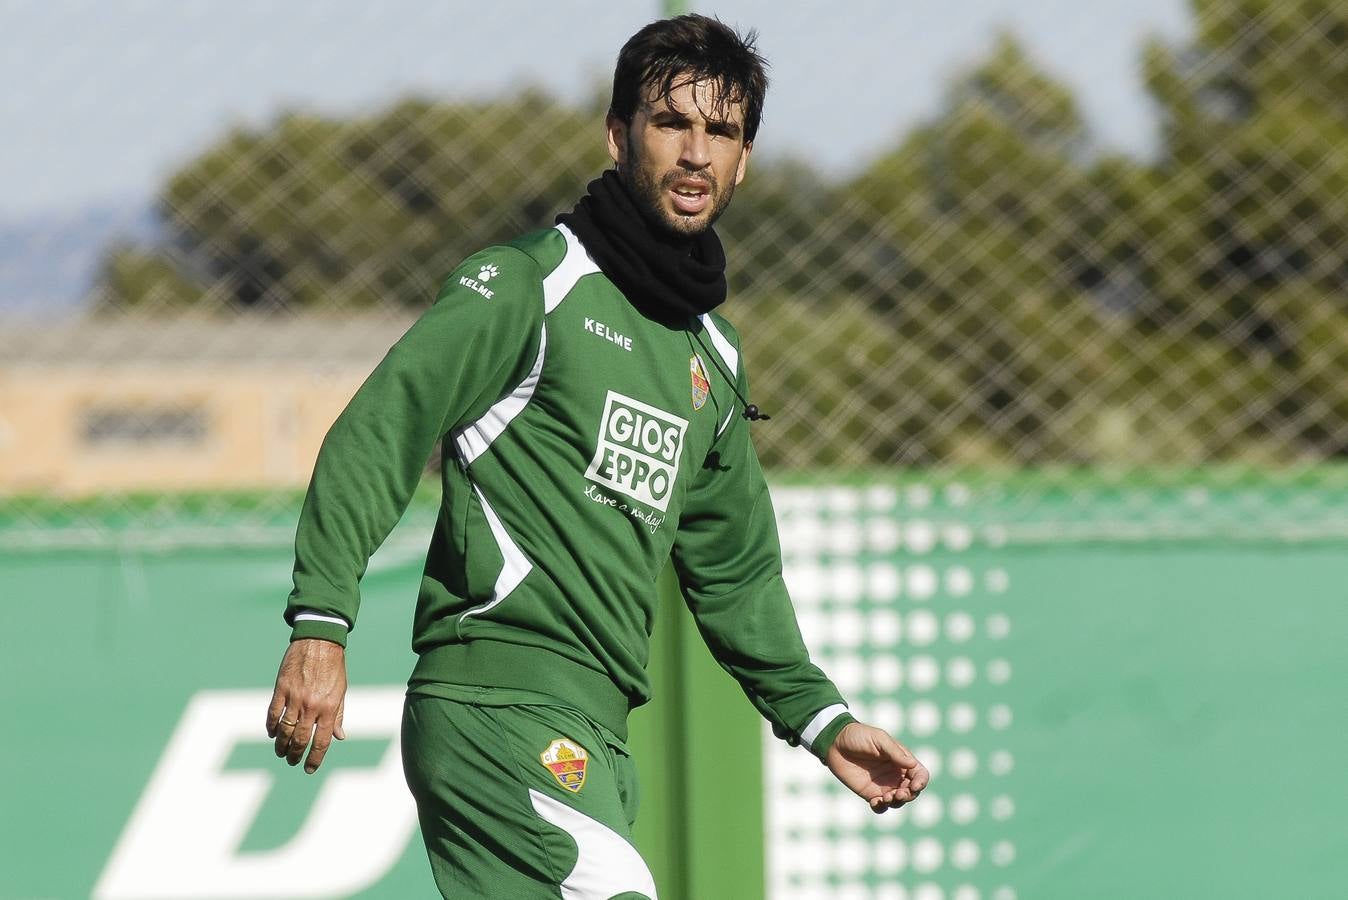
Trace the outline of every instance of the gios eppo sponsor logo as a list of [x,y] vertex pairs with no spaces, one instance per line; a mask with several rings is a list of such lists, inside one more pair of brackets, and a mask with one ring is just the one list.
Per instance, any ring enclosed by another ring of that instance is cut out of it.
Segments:
[[585,474],[588,479],[611,488],[647,506],[665,512],[677,477],[683,442],[688,424],[686,420],[610,390],[607,394],[595,454]]

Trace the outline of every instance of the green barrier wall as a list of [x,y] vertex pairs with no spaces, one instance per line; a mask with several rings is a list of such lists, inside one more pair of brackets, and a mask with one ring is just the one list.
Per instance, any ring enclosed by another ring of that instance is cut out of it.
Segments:
[[1348,601],[1348,547],[1090,547],[1022,553],[1010,565],[1016,611],[1014,727],[1017,879],[1026,896],[1330,897],[1348,892],[1348,820],[1343,809],[1348,792],[1340,751],[1348,731]]
[[[7,837],[0,845],[0,898],[79,898],[91,896],[155,771],[177,761],[165,752],[195,698],[237,699],[244,709],[217,711],[219,729],[201,728],[196,743],[230,744],[226,760],[198,765],[199,781],[262,780],[264,796],[253,813],[236,816],[244,833],[220,836],[226,856],[271,853],[302,830],[318,796],[345,771],[375,766],[390,746],[391,728],[332,751],[332,767],[309,779],[274,760],[262,729],[265,704],[287,635],[278,615],[288,563],[286,551],[180,550],[162,553],[126,550],[0,556],[6,588],[0,630],[6,637],[2,696],[8,733],[0,746],[0,771],[22,774],[2,779]],[[367,599],[348,664],[352,686],[399,686],[409,670],[407,591],[416,569],[409,563],[373,566],[367,580]],[[108,896],[214,897],[219,878],[178,865],[166,847],[157,872],[149,871],[152,860],[139,856],[124,882],[147,888],[109,891]],[[435,894],[421,851],[412,844],[374,884],[353,897],[411,897]],[[168,797],[158,818],[170,818],[188,841],[213,830],[218,813],[209,802],[178,804]],[[275,876],[275,894],[249,892],[237,896],[285,896],[319,869],[345,865],[343,859],[309,852],[292,860],[292,874]],[[367,811],[347,807],[333,811],[358,829]]]
[[[779,511],[791,580],[808,640],[862,713],[894,727],[934,763],[936,778],[927,796],[904,812],[875,818],[837,789],[810,756],[767,740],[749,705],[711,662],[681,610],[666,603],[656,634],[652,672],[659,702],[635,716],[632,743],[642,768],[643,812],[637,836],[665,898],[772,898],[1299,897],[1341,897],[1348,876],[1343,805],[1348,787],[1339,752],[1348,733],[1348,541],[1305,517],[1264,533],[1235,514],[1230,535],[1196,528],[1158,540],[1106,529],[1085,515],[1063,528],[1064,496],[1006,506],[991,489],[917,491],[897,482],[783,489]],[[433,888],[389,752],[399,692],[411,664],[407,633],[420,562],[419,540],[395,540],[373,562],[350,658],[353,736],[314,779],[279,765],[261,734],[265,701],[286,634],[278,619],[290,561],[286,549],[97,548],[0,552],[0,829],[0,898],[433,896]],[[1168,498],[1136,489],[1129,504],[1164,509]]]
[[[0,702],[5,728],[0,747],[0,802],[5,827],[0,849],[0,898],[166,897],[312,897],[315,871],[331,873],[321,896],[396,898],[436,896],[408,807],[381,801],[406,794],[390,751],[403,682],[411,668],[410,617],[420,573],[420,550],[396,538],[375,559],[366,578],[361,618],[348,655],[352,693],[366,696],[360,711],[348,705],[348,729],[363,721],[367,732],[335,746],[320,774],[309,778],[274,759],[262,728],[265,705],[287,633],[279,618],[291,561],[288,550],[112,549],[0,553],[0,636],[4,649]],[[652,674],[660,700],[633,715],[631,744],[640,764],[643,810],[636,837],[666,897],[712,896],[711,883],[739,898],[762,895],[760,771],[756,713],[712,662],[677,604],[666,601],[653,646]],[[352,776],[369,778],[368,793],[342,781]],[[681,709],[685,696],[696,696],[696,709]],[[123,866],[109,863],[119,845]]]
[[773,898],[894,898],[967,900],[1054,897],[1337,897],[1348,893],[1348,819],[1342,811],[1348,788],[1339,752],[1348,733],[1348,542],[1341,538],[1342,490],[1233,481],[1190,485],[1089,485],[1097,502],[1084,506],[1076,492],[1026,479],[1015,485],[988,482],[807,484],[775,490],[790,583],[807,642],[862,716],[896,730],[937,773],[921,802],[884,818],[868,815],[822,771],[766,741],[768,887]]

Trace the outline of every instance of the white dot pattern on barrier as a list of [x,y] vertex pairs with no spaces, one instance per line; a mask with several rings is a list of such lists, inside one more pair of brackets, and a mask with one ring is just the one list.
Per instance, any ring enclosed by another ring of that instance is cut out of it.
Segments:
[[849,513],[854,512],[860,507],[861,499],[856,491],[843,487],[824,489],[822,506],[832,513]]
[[977,799],[972,794],[957,794],[951,802],[950,807],[950,818],[956,823],[962,825],[972,823],[979,815],[979,805]]
[[1017,681],[1012,626],[1012,579],[999,548],[1008,541],[1005,528],[982,520],[983,489],[960,483],[774,489],[786,580],[802,634],[813,657],[848,699],[855,715],[897,735],[933,771],[934,785],[916,802],[878,817],[834,780],[812,755],[769,737],[766,757],[769,894],[775,900],[862,898],[869,900],[1015,900],[1016,846],[1009,838],[1015,810],[1010,739],[1013,732],[1012,690]]
[[867,525],[866,540],[868,546],[871,551],[879,553],[891,553],[899,548],[901,541],[901,530],[899,525],[891,519],[880,519],[876,518],[868,521]]
[[907,618],[907,623],[908,642],[915,646],[924,647],[933,643],[938,639],[940,631],[939,622],[935,614],[925,609],[912,611]]
[[858,603],[866,592],[866,588],[862,569],[854,564],[839,563],[830,567],[827,582],[829,589],[828,598],[838,603],[853,604]]
[[827,531],[825,545],[829,552],[838,556],[851,555],[862,542],[862,528],[856,522],[834,522]]
[[929,508],[934,498],[934,491],[930,486],[922,484],[916,484],[909,487],[904,493],[904,501],[907,507],[915,510]]
[[971,658],[960,656],[949,660],[946,665],[946,681],[952,688],[965,688],[972,684],[976,677],[976,667]]
[[850,696],[861,690],[867,684],[866,671],[866,666],[861,657],[852,655],[834,657],[829,667],[831,676],[839,689],[845,696]]
[[970,548],[973,542],[973,530],[968,526],[961,524],[954,524],[943,527],[941,534],[943,542],[947,549],[956,552],[961,552]]
[[963,643],[973,637],[975,632],[974,620],[968,613],[957,611],[948,615],[945,620],[945,631],[947,639],[954,643]]
[[911,734],[918,737],[925,737],[935,733],[941,726],[941,715],[940,708],[935,704],[929,701],[920,701],[909,706],[908,719],[908,727]]
[[940,841],[934,838],[924,837],[914,844],[912,852],[912,868],[919,873],[930,873],[941,867],[944,860],[944,848]]
[[973,574],[966,567],[958,566],[947,570],[945,577],[945,590],[950,597],[965,597],[973,590],[974,584]]
[[908,553],[919,554],[927,554],[933,550],[937,542],[937,532],[930,522],[920,520],[916,520],[907,524],[903,531],[903,544]]
[[922,692],[929,691],[940,683],[940,666],[932,656],[921,655],[909,658],[907,677],[907,683],[913,690]]
[[1015,860],[1015,847],[1010,841],[1002,841],[993,845],[990,855],[992,862],[996,865],[1002,867],[1009,865]]
[[950,855],[952,865],[958,869],[967,870],[977,865],[980,857],[979,845],[975,841],[968,839],[959,839],[952,845]]
[[861,645],[865,640],[864,621],[861,613],[850,609],[839,609],[832,614],[828,630],[832,646],[839,648],[855,648]]
[[882,693],[891,693],[897,690],[903,682],[903,669],[899,660],[891,655],[881,655],[872,659],[869,665],[869,683],[875,691]]
[[998,704],[991,708],[988,715],[988,725],[995,730],[1004,730],[1010,727],[1012,720],[1012,713],[1010,707],[1004,704]]
[[865,871],[870,863],[870,845],[859,838],[849,838],[838,841],[835,851],[835,865],[841,873],[854,875]]
[[974,751],[966,747],[961,747],[951,752],[949,760],[949,771],[954,778],[964,780],[971,778],[978,772],[978,757]]
[[950,730],[956,733],[963,734],[973,730],[977,721],[977,714],[973,706],[967,703],[956,703],[950,707],[947,722]]
[[867,570],[866,581],[866,593],[872,602],[889,602],[898,598],[901,590],[901,582],[899,569],[891,563],[877,563],[869,566]]
[[934,827],[941,822],[944,812],[943,805],[939,794],[933,794],[921,798],[921,802],[913,804],[909,816],[913,824],[917,827],[927,829]]
[[925,565],[910,566],[906,571],[906,593],[911,599],[920,601],[929,599],[936,593],[938,585],[937,575],[934,569]]
[[872,646],[878,649],[887,649],[898,643],[902,636],[902,619],[896,611],[886,609],[874,611],[870,614],[868,634]]
[[893,510],[898,503],[899,493],[895,488],[887,486],[874,486],[866,490],[864,500],[867,509],[878,512],[887,512]]
[[881,875],[890,875],[900,873],[906,869],[908,857],[907,843],[897,838],[889,837],[879,839],[876,843],[873,857],[875,870]]
[[874,725],[892,733],[900,734],[904,733],[902,709],[898,703],[891,701],[881,701],[874,704],[873,711]]

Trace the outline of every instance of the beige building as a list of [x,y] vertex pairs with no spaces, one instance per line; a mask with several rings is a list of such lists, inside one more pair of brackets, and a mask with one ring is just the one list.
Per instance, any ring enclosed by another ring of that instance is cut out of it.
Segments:
[[100,493],[293,487],[305,484],[324,434],[347,400],[412,319],[384,316],[359,318],[260,316],[160,320],[146,317],[92,317],[73,323],[0,327],[0,496],[40,494],[76,497]]

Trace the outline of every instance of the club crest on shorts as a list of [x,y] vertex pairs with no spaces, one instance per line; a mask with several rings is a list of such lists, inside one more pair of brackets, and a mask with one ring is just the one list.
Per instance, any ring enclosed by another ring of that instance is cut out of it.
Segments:
[[705,404],[710,392],[710,384],[704,364],[699,355],[695,354],[690,359],[691,381],[691,391],[692,403],[694,410],[700,410]]
[[579,793],[585,781],[588,754],[581,746],[566,738],[559,738],[552,741],[540,757],[542,763],[550,772],[560,786],[573,793]]

